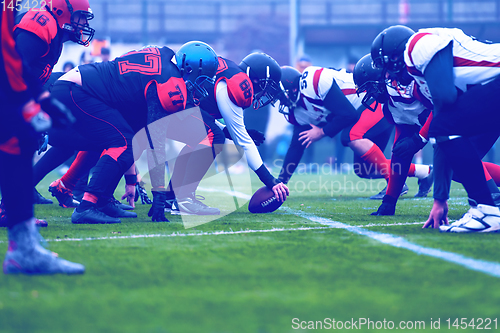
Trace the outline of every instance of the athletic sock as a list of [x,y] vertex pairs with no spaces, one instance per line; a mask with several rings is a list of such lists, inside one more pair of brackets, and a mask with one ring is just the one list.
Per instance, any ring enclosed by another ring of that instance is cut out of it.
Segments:
[[82,212],[96,206],[98,200],[96,196],[90,193],[86,192],[84,195],[83,199],[79,205],[76,209],[77,212]]
[[419,179],[423,179],[427,177],[429,175],[430,171],[430,167],[427,165],[418,164],[414,164],[412,163],[409,170],[408,175],[410,177],[415,177]]
[[389,178],[391,165],[390,164],[390,160],[388,160],[380,149],[376,144],[372,144],[374,145],[364,154],[361,157],[363,160],[375,166],[375,170],[381,174],[387,181]]
[[79,179],[89,172],[91,168],[95,165],[98,159],[99,155],[93,152],[80,151],[68,170],[61,178],[64,183],[66,188],[73,190],[75,187]]

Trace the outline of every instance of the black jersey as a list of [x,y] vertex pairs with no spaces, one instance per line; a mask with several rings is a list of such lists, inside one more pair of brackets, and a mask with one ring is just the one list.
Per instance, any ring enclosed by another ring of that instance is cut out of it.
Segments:
[[150,84],[156,84],[158,96],[162,106],[167,112],[175,112],[185,108],[186,100],[186,87],[177,67],[171,60],[174,55],[173,51],[167,47],[147,47],[137,51],[132,51],[111,61],[84,65],[78,67],[81,72],[82,86],[85,91],[101,100],[110,106],[124,112],[138,112],[147,110],[146,92]]
[[[38,10],[30,10],[16,17],[15,35],[18,45],[18,49],[22,51],[24,60],[30,75],[35,76],[42,84],[46,83],[52,72],[53,68],[59,59],[62,52],[63,44],[63,34],[59,32],[57,22],[50,12]],[[45,52],[39,51],[45,48]]]
[[202,100],[200,104],[201,108],[206,111],[216,119],[222,118],[217,104],[216,95],[216,88],[218,83],[222,80],[226,81],[229,97],[234,104],[242,108],[247,108],[252,104],[253,94],[253,90],[251,81],[247,75],[232,61],[218,56],[218,67],[216,75],[215,85],[205,83],[205,87],[210,95]]

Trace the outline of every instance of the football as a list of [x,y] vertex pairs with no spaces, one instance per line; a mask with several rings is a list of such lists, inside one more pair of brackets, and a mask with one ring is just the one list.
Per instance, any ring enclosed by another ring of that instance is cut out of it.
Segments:
[[256,191],[251,198],[249,203],[248,208],[251,213],[268,213],[273,212],[279,208],[283,203],[276,199],[273,191],[269,189],[265,186],[263,186]]

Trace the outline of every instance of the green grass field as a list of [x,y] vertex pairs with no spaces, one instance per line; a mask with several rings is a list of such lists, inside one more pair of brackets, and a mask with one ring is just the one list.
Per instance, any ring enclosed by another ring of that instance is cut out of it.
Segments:
[[[55,204],[36,207],[36,217],[48,219],[49,227],[41,230],[50,249],[67,259],[85,264],[87,271],[83,276],[0,276],[0,332],[255,332],[304,332],[322,320],[326,331],[332,318],[343,323],[356,321],[358,329],[340,329],[336,331],[385,332],[389,329],[360,326],[362,319],[392,323],[401,331],[416,332],[438,331],[430,324],[440,319],[440,332],[472,332],[479,328],[456,329],[453,325],[455,318],[465,318],[468,326],[473,318],[475,324],[494,332],[500,318],[500,280],[486,263],[492,263],[498,277],[500,240],[498,234],[451,235],[432,230],[421,230],[422,224],[410,224],[427,220],[432,198],[412,199],[418,188],[415,178],[408,181],[410,192],[399,201],[395,217],[374,217],[369,215],[381,202],[367,199],[378,190],[360,192],[343,189],[332,193],[322,189],[317,175],[298,175],[291,179],[291,195],[281,209],[271,214],[249,214],[246,205],[234,212],[208,223],[185,229],[180,216],[169,216],[171,223],[151,223],[147,217],[149,206],[139,204],[136,210],[140,218],[122,221],[121,225],[72,225],[69,218],[73,210],[60,208]],[[381,235],[400,237],[421,249],[437,249],[441,253],[461,255],[458,263],[387,244],[375,239]],[[450,219],[457,219],[468,209],[463,188],[455,183],[450,204]],[[201,184],[215,192],[199,191],[210,204],[224,209],[229,195],[218,191],[217,182]],[[353,175],[322,176],[322,181],[350,181],[360,186],[362,180]],[[313,221],[319,218],[342,222],[344,227],[332,228]],[[50,175],[37,189],[48,198],[47,184],[57,176]],[[6,229],[0,229],[1,248],[6,250]],[[465,265],[471,262],[485,268],[486,272],[472,269]],[[255,190],[260,186],[258,180],[251,178]],[[400,321],[413,329],[398,328]],[[310,187],[304,191],[301,182]],[[493,320],[487,327],[487,318]]]

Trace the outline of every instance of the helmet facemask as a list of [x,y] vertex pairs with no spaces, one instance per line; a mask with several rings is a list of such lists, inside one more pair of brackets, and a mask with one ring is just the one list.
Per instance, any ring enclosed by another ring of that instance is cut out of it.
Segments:
[[[382,77],[381,80],[371,81],[367,81],[356,89],[358,96],[365,91],[366,93],[362,100],[362,104],[371,111],[375,111],[379,103],[382,104],[386,103],[388,99],[388,94],[386,84]],[[370,106],[373,98],[376,102],[374,109]]]
[[186,64],[186,54],[183,54],[182,61],[180,69],[181,75],[185,82],[190,100],[195,106],[199,105],[201,101],[209,95],[208,91],[205,87],[205,83],[212,85],[215,83],[214,77],[210,77],[203,74],[203,60],[199,58],[199,64],[197,70],[192,68],[189,64]]
[[[282,90],[276,81],[272,79],[269,70],[269,66],[267,66],[266,77],[265,79],[252,80],[253,85],[254,95],[253,108],[258,109],[265,106],[269,104],[274,105],[278,98],[277,98]],[[247,67],[247,74],[250,78],[249,70],[250,72],[250,67]]]

